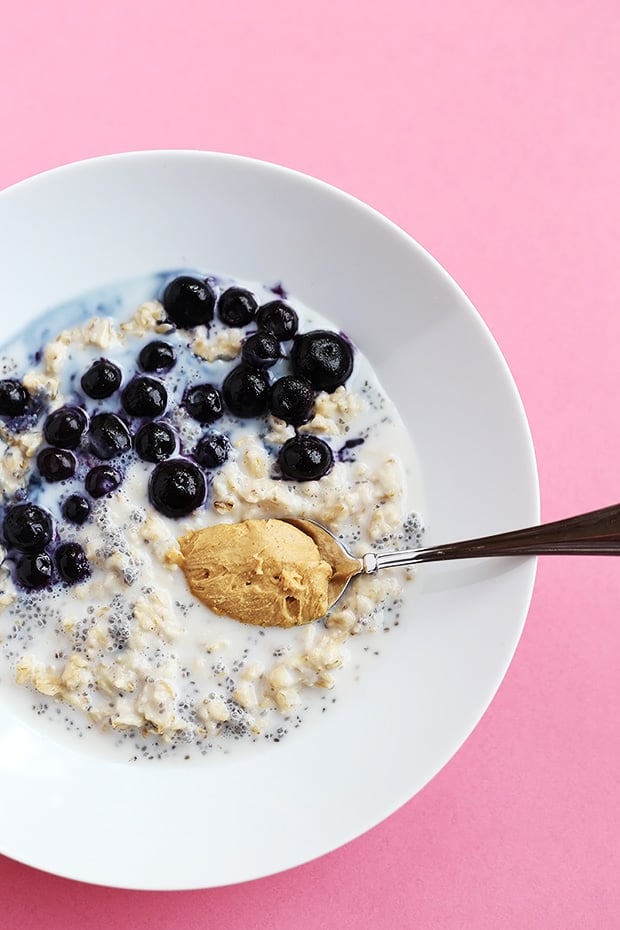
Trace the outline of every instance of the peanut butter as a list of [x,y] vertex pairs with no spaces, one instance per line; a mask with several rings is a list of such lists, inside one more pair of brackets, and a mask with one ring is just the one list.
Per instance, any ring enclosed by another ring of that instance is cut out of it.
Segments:
[[310,536],[288,523],[278,520],[249,520],[233,524],[220,524],[188,533],[179,540],[183,568],[191,592],[214,612],[254,625],[290,627],[309,622],[325,614],[329,606],[328,588],[333,569],[321,556],[317,546]]

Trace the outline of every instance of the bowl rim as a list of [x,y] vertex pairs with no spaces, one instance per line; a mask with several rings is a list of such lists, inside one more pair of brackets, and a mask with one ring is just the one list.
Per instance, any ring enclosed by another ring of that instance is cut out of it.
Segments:
[[[204,161],[205,157],[214,162],[252,166],[259,165],[265,171],[279,176],[284,175],[296,182],[302,181],[315,187],[331,197],[335,195],[349,205],[369,215],[372,219],[399,236],[433,266],[435,271],[460,294],[469,309],[474,322],[501,364],[511,387],[516,408],[519,413],[519,426],[524,453],[528,460],[529,470],[524,479],[528,482],[533,507],[539,520],[540,506],[540,493],[536,456],[531,432],[522,399],[505,357],[480,314],[462,289],[439,262],[410,234],[375,208],[335,185],[292,168],[266,160],[243,155],[190,148],[142,149],[98,155],[64,163],[19,180],[0,191],[0,209],[3,199],[21,195],[23,191],[79,171],[87,171],[93,166],[106,163],[138,162],[144,159],[155,161],[164,158]],[[456,747],[447,750],[427,776],[412,794],[394,799],[380,819],[373,821],[375,826],[399,808],[433,779],[446,764],[460,749],[489,707],[514,657],[530,606],[536,575],[536,560],[532,560],[529,581],[523,596],[524,607],[520,623],[508,650],[509,656],[505,667],[498,671],[495,684],[485,704],[467,732],[460,738]],[[263,872],[234,881],[244,881],[266,876],[301,864],[338,847],[332,847],[273,871]],[[135,888],[148,886],[131,884],[121,885],[115,883],[115,887]],[[171,888],[192,888],[205,886],[174,884]],[[24,858],[19,860],[39,868],[46,867]],[[79,880],[97,883],[92,877],[75,876]],[[355,837],[350,837],[338,845],[348,842]],[[163,889],[160,883],[151,887]],[[7,855],[17,858],[9,851]],[[72,877],[69,873],[57,872]]]

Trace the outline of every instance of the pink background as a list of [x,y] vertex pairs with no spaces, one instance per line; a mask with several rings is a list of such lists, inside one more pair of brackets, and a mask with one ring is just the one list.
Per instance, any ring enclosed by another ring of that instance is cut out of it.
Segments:
[[[473,300],[508,359],[528,411],[539,461],[543,518],[550,519],[615,502],[619,493],[620,193],[620,35],[617,0],[443,0],[437,4],[414,0],[230,0],[226,2],[109,0],[105,3],[24,0],[4,5],[0,35],[0,188],[36,172],[86,156],[143,148],[201,148],[255,156],[306,171],[367,201],[411,233],[445,266]],[[433,782],[398,813],[348,846],[296,870],[243,886],[184,893],[140,893],[93,887],[57,878],[0,857],[0,926],[10,928],[244,928],[353,928],[606,930],[620,927],[619,639],[620,562],[584,558],[541,561],[531,612],[517,656],[493,705],[465,746]]]

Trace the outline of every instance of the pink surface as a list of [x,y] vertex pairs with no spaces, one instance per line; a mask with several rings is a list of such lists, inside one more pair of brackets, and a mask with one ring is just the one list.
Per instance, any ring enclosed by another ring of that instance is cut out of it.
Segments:
[[[553,518],[618,501],[619,422],[620,246],[618,7],[614,0],[522,0],[514,5],[481,0],[422,3],[417,0],[317,0],[302,7],[284,0],[226,3],[109,0],[104,4],[22,2],[4,6],[0,39],[0,187],[64,162],[114,151],[149,148],[203,148],[261,157],[311,173],[365,200],[405,228],[438,258],[471,297],[501,346],[524,398],[539,459],[543,518]],[[92,887],[53,877],[0,857],[0,927],[15,928],[271,928],[471,928],[597,930],[620,927],[618,609],[620,562],[583,558],[541,562],[528,624],[514,663],[494,703],[466,745],[432,783],[393,817],[346,847],[291,872],[242,886],[184,893],[139,893]]]

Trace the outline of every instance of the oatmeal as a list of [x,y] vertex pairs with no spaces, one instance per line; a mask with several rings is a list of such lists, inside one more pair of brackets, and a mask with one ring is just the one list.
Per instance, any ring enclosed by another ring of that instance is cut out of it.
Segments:
[[[356,558],[373,548],[415,545],[420,533],[406,471],[409,449],[405,430],[363,355],[321,315],[266,288],[186,273],[130,282],[112,295],[95,294],[50,314],[24,337],[5,348],[0,383],[0,451],[2,543],[0,554],[0,624],[3,692],[22,694],[43,718],[57,717],[80,738],[95,732],[127,758],[201,754],[260,739],[279,739],[331,699],[348,675],[356,677],[369,649],[366,641],[393,623],[406,572],[360,577],[330,614],[309,627],[272,628],[262,605],[247,627],[210,608],[181,566],[204,528],[289,517],[317,520],[342,538]],[[244,552],[219,546],[208,558],[221,569]],[[297,595],[315,588],[290,574]],[[325,564],[317,559],[312,577],[319,580]]]

